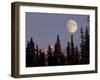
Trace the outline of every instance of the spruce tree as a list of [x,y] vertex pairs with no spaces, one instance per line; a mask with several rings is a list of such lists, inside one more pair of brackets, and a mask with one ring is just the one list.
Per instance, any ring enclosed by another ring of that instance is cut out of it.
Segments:
[[70,60],[73,65],[75,62],[75,51],[73,39],[73,33],[71,36],[71,60]]
[[84,52],[85,59],[85,63],[89,63],[89,29],[86,25],[86,28],[84,38],[84,47],[85,51],[84,49],[85,54]]
[[48,56],[48,66],[52,66],[53,64],[53,54],[50,44],[48,47],[48,52],[47,50]]
[[81,37],[80,49],[81,49],[80,54],[81,60],[80,58],[80,63],[84,63],[85,59],[84,52],[84,32],[82,27],[80,31],[81,34],[80,39]]
[[26,50],[26,67],[33,67],[35,62],[34,60],[35,52],[35,44],[32,38],[31,38],[27,45]]
[[75,48],[75,62],[78,63],[79,53],[77,45]]
[[37,43],[35,52],[36,58],[36,66],[40,65],[39,64],[39,53],[38,49],[38,45]]
[[61,64],[61,60],[60,57],[62,53],[61,51],[61,47],[60,42],[59,35],[57,35],[57,40],[55,44],[54,57],[54,65],[60,65]]
[[70,41],[69,43],[68,41],[66,50],[67,54],[66,52],[67,56],[67,64],[70,64],[71,60],[71,52]]

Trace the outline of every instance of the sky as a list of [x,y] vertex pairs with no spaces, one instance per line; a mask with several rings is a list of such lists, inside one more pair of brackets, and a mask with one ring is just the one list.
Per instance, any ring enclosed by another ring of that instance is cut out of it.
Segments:
[[83,15],[67,14],[63,14],[47,13],[41,13],[31,12],[27,12],[25,13],[26,19],[26,45],[28,40],[29,41],[31,37],[33,38],[34,42],[38,44],[39,48],[44,48],[48,46],[50,44],[54,44],[56,42],[57,36],[58,35],[60,36],[61,46],[62,48],[66,48],[68,40],[70,43],[70,38],[72,33],[71,33],[67,30],[66,23],[69,22],[67,21],[71,19],[76,21],[78,26],[78,27],[77,31],[73,33],[73,37],[75,46],[77,45],[79,48],[80,40],[80,28],[82,27],[84,31],[87,25],[89,28],[89,23],[87,19],[88,16],[89,18],[89,15]]

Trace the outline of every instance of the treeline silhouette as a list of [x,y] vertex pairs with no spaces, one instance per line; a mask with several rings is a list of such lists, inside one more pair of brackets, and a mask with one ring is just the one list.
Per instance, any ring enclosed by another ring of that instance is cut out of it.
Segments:
[[40,50],[38,47],[38,44],[35,44],[32,38],[31,37],[30,41],[28,41],[26,48],[26,67],[30,67],[43,66],[50,66],[65,65],[70,65],[85,64],[89,64],[89,29],[87,26],[85,30],[84,31],[81,27],[80,33],[80,37],[81,43],[79,40],[80,44],[80,49],[78,49],[78,47],[74,45],[73,34],[71,34],[71,41],[67,42],[66,47],[66,53],[63,53],[61,46],[59,35],[57,35],[57,39],[54,46],[54,51],[51,47],[51,45],[48,46],[48,48],[47,53],[43,52],[41,48]]

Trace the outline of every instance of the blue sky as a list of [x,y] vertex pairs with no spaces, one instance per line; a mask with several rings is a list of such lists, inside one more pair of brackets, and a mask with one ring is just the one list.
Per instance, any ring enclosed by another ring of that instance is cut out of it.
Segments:
[[89,26],[89,24],[87,18],[88,17],[90,16],[88,15],[82,15],[66,14],[61,14],[45,13],[38,13],[30,12],[26,12],[25,17],[26,15],[26,42],[30,40],[31,36],[36,44],[37,42],[39,46],[39,48],[43,48],[47,46],[48,44],[53,43],[53,45],[56,41],[56,36],[59,34],[61,42],[62,49],[63,47],[64,49],[67,45],[67,42],[70,41],[70,37],[72,33],[68,32],[67,27],[66,29],[66,24],[68,20],[72,19],[76,21],[78,25],[78,27],[77,31],[73,34],[74,38],[75,47],[77,45],[79,48],[80,40],[80,30],[81,26],[85,31],[86,26],[90,27]]

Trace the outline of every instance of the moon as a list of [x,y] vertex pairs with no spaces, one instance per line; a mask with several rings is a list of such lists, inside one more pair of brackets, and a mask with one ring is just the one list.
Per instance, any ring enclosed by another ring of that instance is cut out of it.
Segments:
[[68,20],[66,25],[67,29],[70,33],[73,33],[77,31],[78,26],[76,21],[72,19]]

